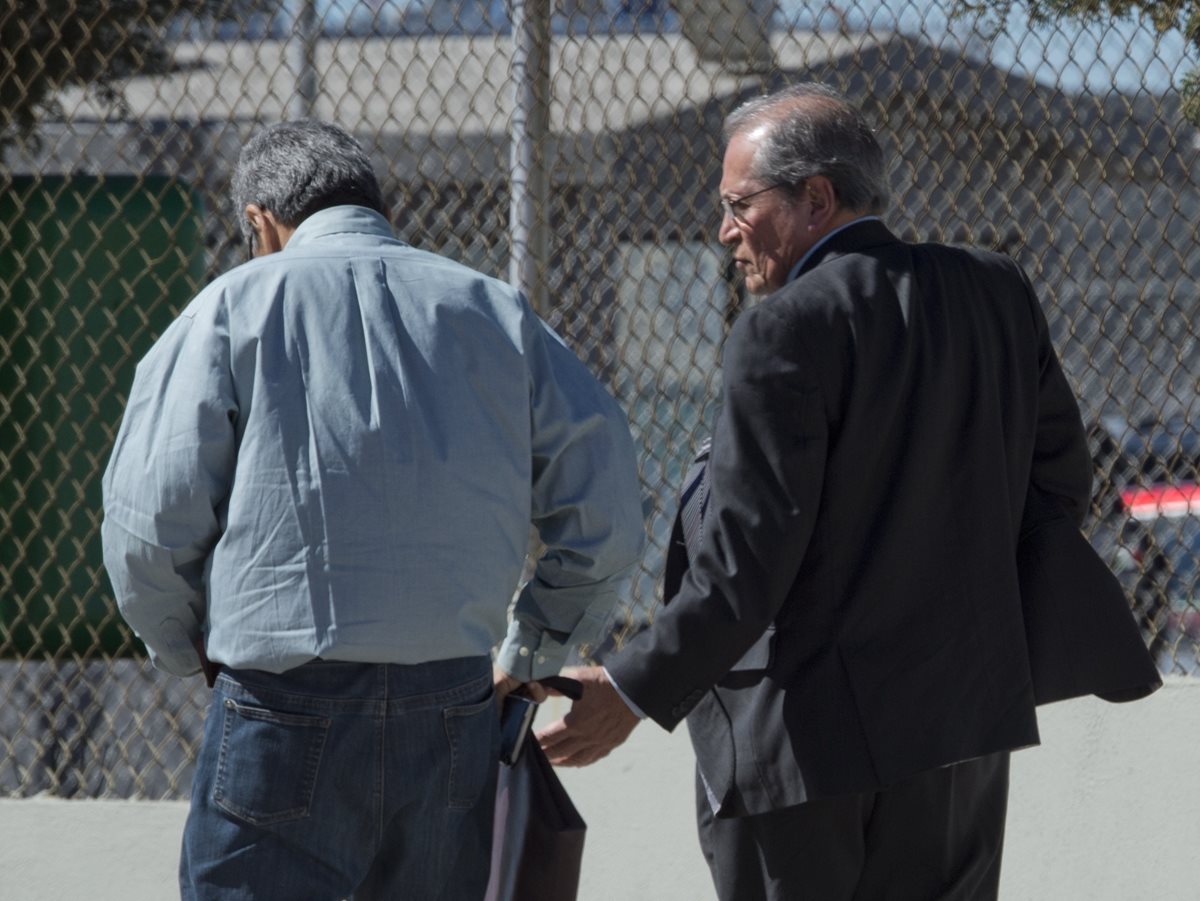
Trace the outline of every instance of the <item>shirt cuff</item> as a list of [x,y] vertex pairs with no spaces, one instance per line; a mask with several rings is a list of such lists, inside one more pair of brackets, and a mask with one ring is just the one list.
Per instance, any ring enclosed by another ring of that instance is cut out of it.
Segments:
[[640,719],[647,719],[646,715],[622,690],[606,666],[602,668],[610,683],[620,698],[635,715]]
[[556,640],[548,633],[515,621],[510,624],[508,633],[497,654],[495,665],[521,682],[528,682],[559,673],[565,663],[569,650],[568,646]]

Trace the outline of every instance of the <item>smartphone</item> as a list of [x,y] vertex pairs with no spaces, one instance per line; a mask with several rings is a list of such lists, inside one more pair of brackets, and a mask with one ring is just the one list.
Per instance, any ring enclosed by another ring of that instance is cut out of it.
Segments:
[[511,693],[504,698],[501,719],[500,761],[511,767],[519,758],[537,708],[537,703],[526,697]]

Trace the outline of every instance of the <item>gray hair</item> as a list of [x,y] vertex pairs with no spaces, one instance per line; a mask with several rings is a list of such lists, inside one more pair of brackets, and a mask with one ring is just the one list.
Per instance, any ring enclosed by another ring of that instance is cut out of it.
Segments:
[[809,82],[788,87],[769,95],[754,98],[737,107],[726,119],[724,129],[726,142],[758,126],[767,126],[767,130],[755,153],[752,176],[763,181],[798,189],[806,179],[819,175],[829,178],[840,206],[857,212],[880,213],[888,206],[888,190],[882,149],[862,112],[842,95],[824,84]]
[[235,210],[243,233],[249,240],[251,228],[242,213],[248,204],[254,204],[272,213],[280,224],[293,229],[314,212],[334,206],[349,204],[364,206],[387,216],[382,193],[370,162],[359,143],[344,131],[330,124],[306,119],[270,125],[256,132],[242,149],[233,176],[232,191]]

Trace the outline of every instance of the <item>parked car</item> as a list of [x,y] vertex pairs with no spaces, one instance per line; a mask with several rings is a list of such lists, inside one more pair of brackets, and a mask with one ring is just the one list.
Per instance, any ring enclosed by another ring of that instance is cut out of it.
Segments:
[[1197,670],[1197,651],[1200,647],[1200,485],[1190,484],[1127,489],[1121,493],[1121,506],[1126,516],[1113,565],[1129,591],[1143,634],[1156,661],[1164,672],[1193,672]]
[[1098,499],[1102,504],[1113,502],[1115,493],[1134,487],[1153,485],[1187,486],[1200,483],[1200,425],[1190,422],[1181,414],[1147,418],[1132,422],[1120,416],[1103,416],[1091,428],[1091,440],[1101,494]]
[[1098,476],[1097,509],[1102,517],[1093,532],[1093,543],[1106,555],[1126,588],[1149,649],[1163,672],[1200,674],[1200,468],[1200,430],[1179,415],[1130,424],[1118,417],[1101,420],[1093,434]]

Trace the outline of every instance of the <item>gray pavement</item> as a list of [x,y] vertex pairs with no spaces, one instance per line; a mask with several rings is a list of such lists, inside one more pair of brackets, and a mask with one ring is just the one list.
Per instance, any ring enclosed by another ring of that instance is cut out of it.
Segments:
[[[653,725],[642,725],[615,755],[587,769],[559,771],[562,780],[588,825],[578,901],[713,901],[714,896],[696,838],[691,802],[693,756],[684,729],[670,736]],[[184,801],[64,800],[43,796],[20,799],[0,799],[0,900],[11,901],[163,901],[178,897],[175,876],[180,836],[188,807]],[[547,708],[539,719],[548,722],[559,713]],[[566,702],[553,698],[545,707]]]

